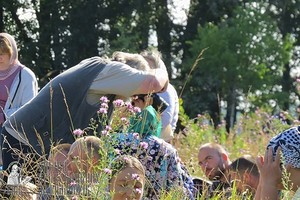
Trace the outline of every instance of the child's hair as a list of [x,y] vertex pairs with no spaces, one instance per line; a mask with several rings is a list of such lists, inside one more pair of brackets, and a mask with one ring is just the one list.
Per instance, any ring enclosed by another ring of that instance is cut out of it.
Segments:
[[111,162],[110,167],[112,171],[111,175],[112,177],[114,176],[123,169],[127,168],[128,167],[134,168],[138,170],[145,176],[145,171],[144,167],[140,161],[136,158],[132,156],[128,155],[122,155],[117,157]]
[[257,177],[259,177],[260,176],[258,168],[255,162],[256,161],[251,160],[251,158],[247,156],[242,156],[244,157],[240,157],[233,161],[230,166],[230,169],[239,173],[242,174],[246,172],[247,172]]
[[50,153],[48,159],[55,156],[58,153],[60,153],[64,155],[68,155],[67,154],[71,146],[71,144],[67,143],[61,143],[63,144],[59,144],[55,146],[52,149],[51,147]]

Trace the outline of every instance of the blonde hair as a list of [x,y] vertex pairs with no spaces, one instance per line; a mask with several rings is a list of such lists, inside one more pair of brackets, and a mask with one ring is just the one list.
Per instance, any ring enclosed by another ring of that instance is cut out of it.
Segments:
[[143,56],[142,56],[138,54],[127,53],[119,51],[117,51],[113,53],[112,58],[113,61],[117,61],[128,65],[133,68],[144,71],[146,71],[150,69],[150,67],[148,63]]
[[116,158],[111,162],[110,167],[112,171],[112,177],[117,174],[122,170],[128,167],[134,168],[141,172],[144,176],[145,178],[145,171],[144,167],[140,161],[136,158],[132,156],[128,155],[123,155]]
[[50,151],[50,153],[48,157],[48,160],[53,157],[57,155],[59,153],[64,155],[68,155],[67,154],[71,146],[71,144],[67,143],[61,143],[63,144],[58,144],[58,145],[53,147]]
[[81,149],[82,147],[85,152],[84,152],[87,156],[89,159],[94,158],[96,158],[97,162],[97,163],[101,161],[99,160],[105,155],[105,151],[104,153],[101,143],[101,139],[95,136],[86,136],[79,138],[70,146],[79,145]]

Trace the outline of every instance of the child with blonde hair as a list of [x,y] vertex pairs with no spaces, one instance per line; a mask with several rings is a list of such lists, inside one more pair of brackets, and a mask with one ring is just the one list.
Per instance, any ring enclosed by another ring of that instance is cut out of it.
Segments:
[[136,158],[132,156],[128,155],[122,155],[113,160],[110,167],[112,171],[111,178],[109,182],[109,189],[112,196],[112,200],[131,199],[139,200],[142,199],[145,183],[145,170],[143,166],[140,161]]

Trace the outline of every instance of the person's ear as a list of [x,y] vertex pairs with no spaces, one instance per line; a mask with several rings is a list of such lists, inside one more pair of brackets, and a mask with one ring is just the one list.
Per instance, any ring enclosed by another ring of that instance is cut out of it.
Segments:
[[228,155],[227,155],[224,153],[221,154],[223,160],[226,161],[228,160]]
[[248,172],[244,172],[243,177],[243,182],[247,184],[248,185],[251,181],[251,176]]

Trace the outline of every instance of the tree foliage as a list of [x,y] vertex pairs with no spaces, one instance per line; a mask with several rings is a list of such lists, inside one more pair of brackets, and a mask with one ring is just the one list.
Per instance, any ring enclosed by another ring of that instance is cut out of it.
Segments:
[[[299,62],[299,19],[300,2],[291,0],[265,0],[261,1],[243,0],[191,0],[186,22],[178,23],[173,22],[178,13],[171,13],[172,8],[177,6],[178,2],[171,0],[95,0],[91,1],[77,0],[11,0],[0,2],[0,28],[2,32],[8,32],[15,36],[19,46],[21,62],[32,69],[39,79],[40,88],[46,84],[51,78],[85,58],[97,55],[109,55],[114,51],[119,50],[131,52],[139,52],[155,44],[162,55],[172,82],[177,88],[179,93],[183,90],[184,107],[187,113],[191,116],[201,113],[209,113],[217,125],[222,119],[223,110],[229,127],[233,124],[238,111],[246,111],[255,107],[271,102],[283,109],[288,109],[291,103],[296,103],[298,93],[291,74]],[[198,54],[205,48],[203,59],[195,67],[191,76],[188,75]],[[290,101],[291,94],[295,96],[294,100]]]
[[[197,38],[191,42],[191,55],[195,55],[202,49],[207,48],[202,61],[198,63],[198,67],[189,79],[184,97],[184,101],[188,106],[185,110],[192,115],[205,111],[209,113],[217,124],[221,121],[221,103],[226,102],[226,120],[228,125],[234,123],[237,110],[241,103],[246,104],[251,100],[252,105],[259,105],[260,99],[273,99],[276,94],[281,91],[275,90],[283,71],[284,57],[288,52],[285,51],[282,37],[274,21],[268,16],[261,12],[261,7],[257,4],[248,4],[248,7],[239,7],[235,12],[234,17],[226,19],[217,25],[209,23],[204,26],[199,28]],[[195,57],[191,57],[190,62],[187,62],[186,69],[183,69],[182,76],[186,75]],[[256,95],[258,90],[261,95]],[[187,80],[187,77],[182,78]]]

